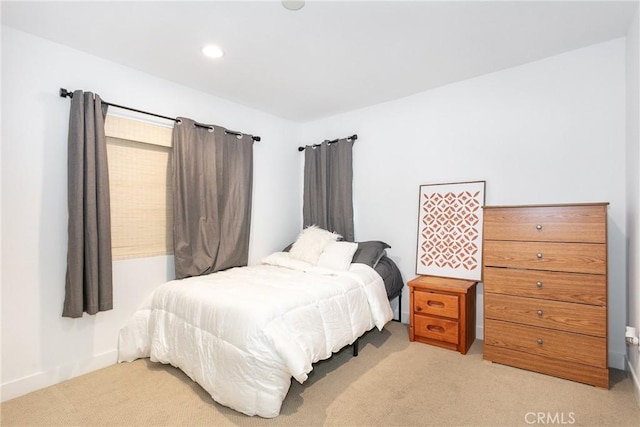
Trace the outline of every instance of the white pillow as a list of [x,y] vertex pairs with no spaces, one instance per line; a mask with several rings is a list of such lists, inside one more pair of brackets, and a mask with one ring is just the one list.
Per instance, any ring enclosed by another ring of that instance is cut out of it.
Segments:
[[329,243],[334,242],[342,236],[339,235],[320,228],[314,225],[312,225],[303,230],[294,243],[289,253],[295,258],[308,262],[315,265],[324,249]]
[[317,266],[334,270],[343,271],[348,270],[354,255],[358,247],[358,243],[346,242],[330,242],[325,248],[318,260]]
[[294,258],[287,252],[275,252],[264,258],[260,261],[262,264],[286,268],[299,271],[323,275],[336,275],[337,271],[331,269],[319,267],[304,261]]
[[275,252],[266,257],[261,260],[261,263],[264,264],[276,266],[283,267],[295,270],[306,271],[314,267],[313,265],[304,261],[294,258],[287,252]]

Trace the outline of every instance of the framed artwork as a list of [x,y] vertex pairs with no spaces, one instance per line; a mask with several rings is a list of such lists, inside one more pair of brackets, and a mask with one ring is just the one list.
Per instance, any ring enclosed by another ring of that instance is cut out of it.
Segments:
[[424,185],[420,186],[419,201],[419,213],[416,268],[416,273],[420,275],[429,275],[480,281],[482,274],[482,245],[483,207],[485,199],[485,181]]

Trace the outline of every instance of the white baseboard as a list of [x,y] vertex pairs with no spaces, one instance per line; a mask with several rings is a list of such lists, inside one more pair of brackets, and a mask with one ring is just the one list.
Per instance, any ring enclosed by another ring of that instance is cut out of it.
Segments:
[[610,351],[609,350],[608,357],[608,361],[609,367],[615,368],[621,370],[625,370],[626,364],[626,357],[625,353],[617,353]]
[[41,372],[2,384],[0,390],[0,401],[6,401],[29,393],[70,379],[117,363],[117,350],[113,350],[108,352],[97,355],[88,360],[78,362],[71,364],[60,366],[48,371]]
[[484,330],[483,325],[476,325],[476,339],[481,340],[485,339],[484,338]]
[[639,409],[640,407],[640,373],[635,371],[625,354],[626,370],[629,374],[631,378],[636,402]]
[[409,325],[410,321],[409,314],[407,313],[402,313],[400,319],[401,317],[401,323],[403,323]]

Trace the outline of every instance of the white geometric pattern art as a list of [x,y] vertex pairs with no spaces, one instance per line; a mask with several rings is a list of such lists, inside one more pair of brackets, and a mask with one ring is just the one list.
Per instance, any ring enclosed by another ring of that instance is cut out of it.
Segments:
[[416,267],[417,274],[475,280],[481,280],[482,240],[482,227],[485,186],[485,181],[427,185],[420,186],[418,240]]

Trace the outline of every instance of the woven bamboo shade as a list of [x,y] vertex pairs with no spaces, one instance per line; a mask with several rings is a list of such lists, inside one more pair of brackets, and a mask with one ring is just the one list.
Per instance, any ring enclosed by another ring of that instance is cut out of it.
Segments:
[[172,128],[120,117],[108,115],[105,124],[109,168],[111,204],[112,254],[114,260],[146,257],[164,255],[173,253],[172,225],[172,194],[170,178],[170,165]]

